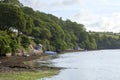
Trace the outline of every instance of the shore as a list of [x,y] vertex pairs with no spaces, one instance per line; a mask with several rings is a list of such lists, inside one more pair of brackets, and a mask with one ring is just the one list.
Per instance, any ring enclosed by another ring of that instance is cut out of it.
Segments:
[[23,57],[16,56],[12,57],[6,57],[0,58],[0,80],[35,80],[41,78],[50,76],[58,74],[61,68],[52,67],[44,66],[35,67],[25,64],[25,62],[34,60],[39,59],[44,60],[42,59],[47,59],[47,56],[33,56]]
[[29,65],[25,64],[25,62],[35,60],[37,59],[42,60],[46,60],[50,57],[48,56],[44,56],[46,55],[42,56],[32,56],[24,57],[20,56],[6,57],[0,58],[0,73],[2,70],[1,70],[3,67],[7,67],[10,68],[14,70],[14,68],[16,68],[21,69],[19,68],[27,70],[34,68],[38,68],[36,67],[32,67]]
[[22,57],[18,56],[14,56],[12,57],[6,57],[0,58],[0,72],[5,71],[9,72],[10,71],[15,71],[19,70],[17,71],[25,70],[29,70],[31,67],[28,65],[24,64],[24,62],[36,59],[39,59],[40,57],[41,56],[36,56]]
[[[18,56],[4,57],[0,58],[0,73],[1,77],[0,75],[0,80],[34,80],[39,79],[45,77],[52,76],[58,74],[61,69],[64,69],[62,68],[55,67],[41,66],[37,67],[39,66],[32,66],[25,63],[27,63],[38,59],[42,61],[43,60],[49,59],[49,56],[47,55],[43,55],[41,56],[30,56],[24,57],[26,56],[22,57],[24,56]],[[67,50],[65,51],[59,53],[59,54],[63,53],[72,52],[79,52],[79,50]],[[32,65],[34,65],[33,63]]]
[[[41,55],[43,56],[37,55],[38,56],[33,55],[35,56],[30,56],[24,57],[26,56],[22,57],[24,56],[18,56],[4,57],[0,58],[0,72],[4,72],[17,71],[31,71],[34,70],[32,71],[39,69],[44,70],[51,69],[49,68],[54,69],[60,69],[62,68],[51,67],[43,66],[35,67],[25,64],[25,62],[34,60],[38,59],[41,60],[45,60],[49,58],[48,55]],[[60,54],[70,52],[78,52],[83,50],[66,50],[59,53]]]

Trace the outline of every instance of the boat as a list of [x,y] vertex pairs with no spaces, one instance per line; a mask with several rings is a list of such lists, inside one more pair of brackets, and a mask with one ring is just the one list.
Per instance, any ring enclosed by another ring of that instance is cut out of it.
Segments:
[[45,51],[45,54],[52,55],[56,55],[57,53],[58,52],[50,51]]

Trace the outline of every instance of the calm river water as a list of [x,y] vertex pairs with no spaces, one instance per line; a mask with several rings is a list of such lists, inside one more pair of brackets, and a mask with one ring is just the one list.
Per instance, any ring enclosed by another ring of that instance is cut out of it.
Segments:
[[120,50],[100,50],[96,51],[90,51],[78,52],[63,54],[62,54],[58,56],[60,57],[49,61],[52,62],[54,66],[59,67],[64,67],[68,69],[63,69],[59,74],[52,77],[41,79],[39,80],[120,80]]

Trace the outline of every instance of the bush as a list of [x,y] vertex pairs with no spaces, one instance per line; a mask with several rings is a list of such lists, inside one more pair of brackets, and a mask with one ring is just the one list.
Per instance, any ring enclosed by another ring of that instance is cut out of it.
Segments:
[[12,52],[11,51],[10,42],[11,40],[9,36],[8,34],[7,36],[7,33],[3,31],[0,31],[0,55],[3,56],[4,55],[5,57],[6,53]]
[[30,40],[28,37],[29,36],[22,35],[21,38],[21,44],[23,48],[28,48],[30,44],[31,41]]

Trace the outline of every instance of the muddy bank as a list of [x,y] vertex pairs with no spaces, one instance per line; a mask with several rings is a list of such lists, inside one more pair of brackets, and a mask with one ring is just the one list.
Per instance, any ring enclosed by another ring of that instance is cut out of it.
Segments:
[[58,70],[62,68],[51,67],[45,66],[38,66],[40,67],[36,66],[31,66],[27,64],[25,64],[25,62],[34,60],[39,59],[41,60],[48,59],[48,56],[35,56],[23,57],[15,56],[13,57],[6,57],[0,58],[0,72],[4,72],[19,71],[35,71],[39,69],[40,70],[45,70],[54,69],[58,69]]

